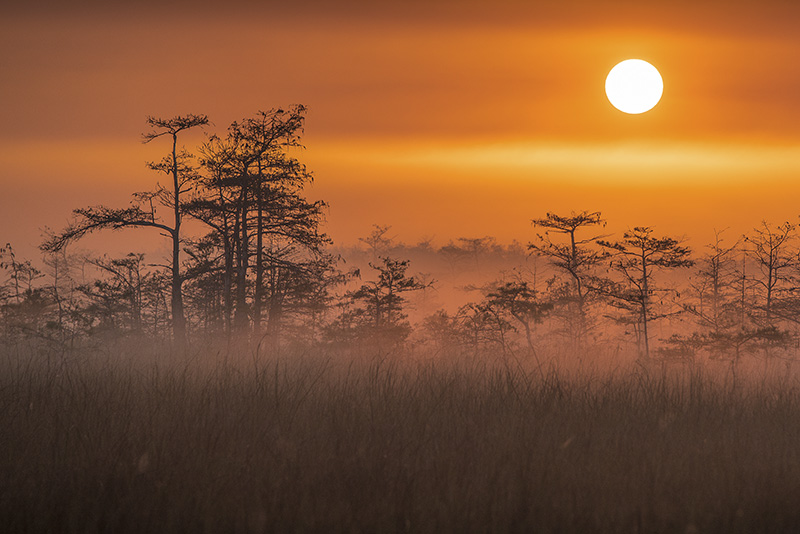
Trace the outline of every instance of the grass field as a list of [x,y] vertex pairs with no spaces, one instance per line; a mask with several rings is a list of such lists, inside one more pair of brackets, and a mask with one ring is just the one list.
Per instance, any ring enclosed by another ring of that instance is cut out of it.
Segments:
[[648,373],[636,368],[570,374],[550,365],[545,371],[511,361],[410,361],[398,355],[355,360],[330,356],[178,362],[128,356],[50,357],[17,354],[3,356],[0,395],[0,531],[19,532],[532,532],[543,533],[638,532],[723,533],[800,532],[800,384],[792,374],[752,375],[733,386],[725,376],[699,369]]

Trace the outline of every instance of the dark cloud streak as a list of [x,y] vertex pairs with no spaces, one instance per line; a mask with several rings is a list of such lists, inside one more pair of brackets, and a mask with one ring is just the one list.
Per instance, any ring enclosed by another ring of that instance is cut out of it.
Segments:
[[143,23],[157,23],[161,20],[184,21],[189,24],[205,21],[262,17],[334,24],[342,22],[430,25],[493,24],[548,28],[576,26],[647,26],[698,31],[778,34],[794,34],[800,22],[800,3],[792,0],[713,0],[707,1],[685,0],[658,1],[626,0],[493,0],[300,0],[288,1],[231,0],[223,2],[216,0],[183,0],[168,2],[153,0],[119,3],[102,0],[78,0],[72,1],[47,0],[36,2],[19,2],[4,8],[4,16],[30,18],[42,20],[57,19],[137,20]]

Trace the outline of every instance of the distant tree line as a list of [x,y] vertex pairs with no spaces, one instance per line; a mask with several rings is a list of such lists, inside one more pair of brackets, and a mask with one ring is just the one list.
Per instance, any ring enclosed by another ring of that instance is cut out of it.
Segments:
[[[703,251],[694,254],[679,238],[658,234],[652,227],[634,226],[617,239],[607,234],[601,212],[548,213],[532,220],[535,235],[526,246],[500,246],[490,237],[459,239],[435,248],[429,239],[414,246],[398,244],[387,226],[375,225],[371,233],[360,239],[360,250],[337,251],[323,230],[325,202],[306,200],[305,190],[314,177],[298,159],[306,108],[271,109],[230,125],[224,134],[210,134],[191,153],[179,142],[186,131],[209,127],[204,114],[148,119],[144,142],[166,142],[166,156],[148,166],[167,180],[149,191],[134,193],[128,207],[94,206],[76,209],[69,225],[46,236],[41,265],[19,258],[10,244],[0,248],[0,313],[2,342],[10,346],[36,341],[60,351],[108,340],[139,339],[185,351],[213,340],[236,341],[275,351],[291,346],[377,351],[403,347],[439,354],[513,354],[537,358],[545,352],[588,358],[599,351],[632,350],[644,366],[654,362],[692,362],[702,357],[725,361],[734,368],[744,355],[793,363],[800,340],[800,249],[797,224],[764,224],[733,240],[720,231]],[[164,264],[152,263],[136,250],[118,258],[74,252],[72,244],[93,231],[150,228],[169,243],[170,255]],[[419,313],[419,304],[467,270],[475,275],[458,290],[478,297],[464,303]],[[439,265],[436,276],[411,270],[412,263],[423,257]],[[192,235],[184,228],[190,219],[205,231]],[[489,260],[511,256],[501,268]]]

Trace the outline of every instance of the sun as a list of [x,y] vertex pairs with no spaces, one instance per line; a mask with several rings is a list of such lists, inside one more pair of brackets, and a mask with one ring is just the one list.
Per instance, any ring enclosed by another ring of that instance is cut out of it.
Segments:
[[611,69],[606,79],[605,88],[607,96],[612,105],[620,111],[630,114],[639,114],[649,111],[659,102],[663,93],[663,80],[657,69],[648,62],[638,59],[629,59],[619,63]]

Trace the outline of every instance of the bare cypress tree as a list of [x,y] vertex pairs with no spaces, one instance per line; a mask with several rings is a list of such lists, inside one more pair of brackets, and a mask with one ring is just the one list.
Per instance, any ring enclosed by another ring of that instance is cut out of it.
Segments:
[[530,352],[538,360],[533,339],[533,330],[536,324],[541,323],[553,307],[552,302],[543,300],[533,288],[526,281],[506,281],[496,284],[487,294],[483,303],[491,309],[496,309],[507,315],[523,328],[527,345]]
[[252,323],[254,333],[257,338],[264,318],[267,322],[267,331],[276,339],[282,311],[280,287],[291,279],[313,271],[307,268],[308,256],[318,256],[324,243],[330,240],[319,230],[325,204],[321,202],[308,202],[303,198],[302,189],[312,181],[312,176],[301,163],[288,155],[287,148],[299,147],[305,111],[303,105],[260,112],[253,118],[233,123],[224,138],[214,137],[202,147],[202,163],[207,172],[202,181],[202,188],[186,207],[192,215],[209,226],[222,248],[225,322],[231,328],[243,331]]
[[369,236],[357,238],[359,241],[367,245],[370,249],[373,262],[377,262],[381,254],[385,255],[389,253],[394,244],[394,237],[387,235],[392,225],[383,225],[373,224],[373,229]]
[[756,271],[749,279],[759,290],[762,302],[757,308],[760,312],[759,317],[752,317],[758,325],[765,328],[775,328],[776,314],[784,297],[788,297],[792,289],[794,268],[800,264],[796,250],[793,246],[797,239],[796,225],[787,222],[774,227],[764,221],[760,226],[754,229],[752,233],[744,238],[745,242],[750,245],[747,255],[755,261]]
[[[172,255],[169,269],[171,273],[171,301],[173,336],[178,349],[184,349],[186,341],[186,322],[183,303],[182,290],[183,279],[180,267],[181,227],[183,215],[182,195],[189,191],[190,185],[198,177],[190,163],[191,155],[184,150],[178,150],[178,136],[182,131],[209,124],[206,115],[185,115],[167,119],[148,117],[146,123],[154,129],[142,136],[146,144],[164,135],[172,140],[171,152],[160,162],[147,164],[152,169],[167,174],[171,179],[171,189],[159,185],[153,192],[135,194],[131,207],[118,209],[101,206],[74,209],[74,219],[61,233],[51,236],[41,247],[44,251],[53,252],[61,250],[70,243],[94,231],[102,229],[118,229],[130,227],[149,227],[163,231],[170,238],[172,245]],[[163,221],[157,214],[154,199],[172,212],[172,224]]]
[[[690,286],[687,300],[682,304],[682,308],[693,317],[700,331],[694,332],[688,339],[674,334],[671,339],[684,342],[710,351],[712,359],[738,359],[741,344],[748,339],[739,312],[740,303],[737,293],[737,286],[742,276],[736,265],[737,260],[733,257],[740,245],[738,241],[731,245],[723,245],[722,232],[715,232],[715,241],[706,247],[707,251],[698,261],[698,267],[694,281]],[[734,354],[729,354],[731,349],[735,349]]]
[[[600,234],[589,237],[578,237],[578,232],[595,227],[604,227],[606,223],[599,212],[583,211],[579,213],[572,212],[569,216],[562,216],[547,212],[546,218],[532,219],[533,226],[545,229],[545,233],[537,234],[538,242],[528,244],[529,249],[549,259],[551,264],[566,274],[569,280],[562,289],[562,300],[566,306],[567,327],[572,338],[578,346],[583,345],[589,327],[588,308],[592,287],[587,282],[593,268],[609,256],[607,252],[593,248],[592,245],[605,236]],[[553,242],[550,232],[567,237],[567,243]]]
[[221,266],[222,320],[226,334],[230,335],[232,328],[233,306],[233,281],[235,257],[233,228],[236,215],[234,206],[235,192],[231,182],[234,171],[234,155],[235,147],[228,138],[221,138],[213,134],[208,141],[200,147],[202,167],[206,170],[200,181],[201,190],[186,204],[187,211],[196,219],[208,225],[211,229],[208,241],[215,243],[221,250]]
[[735,303],[736,283],[740,275],[737,271],[733,255],[740,245],[738,241],[732,245],[723,245],[723,240],[720,232],[715,232],[715,240],[713,244],[707,245],[708,252],[701,258],[696,281],[692,286],[699,300],[698,305],[687,309],[695,315],[700,325],[717,335],[730,328],[736,324]]
[[410,260],[399,260],[388,257],[380,257],[381,263],[368,265],[377,273],[377,280],[365,282],[360,288],[346,293],[343,298],[342,314],[329,326],[334,338],[341,335],[374,341],[380,347],[385,341],[392,344],[404,341],[411,331],[404,308],[406,303],[406,293],[423,290],[427,285],[417,278],[406,274]]
[[680,245],[679,241],[670,237],[657,238],[652,236],[653,230],[648,227],[637,227],[624,233],[622,240],[613,242],[598,240],[599,244],[612,252],[611,268],[622,276],[622,281],[600,280],[597,286],[609,299],[611,305],[632,313],[641,329],[641,358],[644,364],[650,361],[649,333],[648,329],[651,321],[664,316],[655,312],[654,294],[665,290],[655,285],[653,277],[655,271],[660,270],[689,267],[693,265],[690,249]]

